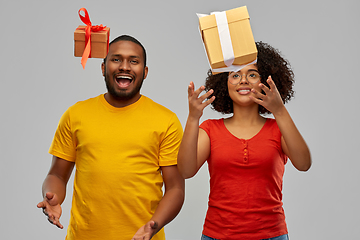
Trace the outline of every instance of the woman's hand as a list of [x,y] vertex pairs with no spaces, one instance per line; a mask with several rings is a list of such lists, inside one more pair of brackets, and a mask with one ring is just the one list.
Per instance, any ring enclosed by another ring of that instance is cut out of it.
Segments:
[[195,91],[195,87],[193,82],[190,82],[189,86],[188,87],[188,91],[189,111],[189,117],[195,118],[196,119],[200,119],[203,113],[204,108],[210,104],[215,100],[215,96],[213,96],[209,99],[205,101],[213,92],[213,90],[212,89],[207,92],[201,96],[199,97],[200,93],[204,91],[205,87],[201,86],[200,88]]
[[269,84],[270,88],[269,88],[262,83],[259,84],[259,87],[263,90],[265,94],[259,93],[261,92],[254,90],[256,89],[252,89],[252,91],[255,97],[250,96],[251,99],[256,103],[263,106],[264,107],[269,111],[274,114],[275,114],[279,111],[283,110],[284,108],[285,107],[280,94],[274,82],[271,77],[270,75],[267,80],[268,85]]

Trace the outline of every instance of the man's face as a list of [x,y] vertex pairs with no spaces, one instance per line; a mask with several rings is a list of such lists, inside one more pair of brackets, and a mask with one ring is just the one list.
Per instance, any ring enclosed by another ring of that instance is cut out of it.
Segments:
[[140,89],[144,80],[147,76],[148,68],[144,66],[144,57],[142,48],[137,44],[130,41],[119,41],[110,45],[109,50],[105,64],[102,64],[102,70],[108,92],[110,96],[106,96],[110,104],[114,105],[123,104],[128,105],[137,101],[140,96]]

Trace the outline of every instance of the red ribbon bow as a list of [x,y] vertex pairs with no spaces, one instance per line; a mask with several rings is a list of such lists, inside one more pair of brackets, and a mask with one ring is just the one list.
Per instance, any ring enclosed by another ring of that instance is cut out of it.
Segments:
[[[88,58],[91,57],[91,32],[96,32],[104,30],[106,27],[107,26],[100,25],[92,26],[92,24],[90,20],[89,15],[86,9],[85,8],[81,8],[78,12],[80,18],[85,25],[86,23],[85,34],[85,48],[82,56],[81,63],[84,69]],[[85,17],[80,14],[81,10],[82,11],[85,13]]]

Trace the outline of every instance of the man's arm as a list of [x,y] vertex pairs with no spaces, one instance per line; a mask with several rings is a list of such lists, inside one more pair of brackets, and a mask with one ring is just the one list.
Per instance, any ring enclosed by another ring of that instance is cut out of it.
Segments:
[[49,172],[46,177],[43,183],[42,190],[43,198],[44,198],[42,202],[38,203],[37,207],[42,208],[44,213],[48,217],[48,221],[60,228],[63,228],[59,220],[62,212],[61,205],[65,198],[66,194],[66,186],[71,174],[74,167],[74,162],[70,162],[55,156],[53,156],[52,163]]
[[168,166],[162,167],[162,173],[164,181],[165,188],[165,192],[163,197],[158,206],[151,220],[139,229],[132,239],[133,240],[143,239],[148,240],[167,224],[173,220],[177,215],[180,211],[184,201],[185,192],[185,181],[181,176],[178,170],[176,165]]

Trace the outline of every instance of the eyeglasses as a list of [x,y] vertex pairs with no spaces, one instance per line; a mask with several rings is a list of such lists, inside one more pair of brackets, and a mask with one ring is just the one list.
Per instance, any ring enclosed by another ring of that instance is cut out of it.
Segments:
[[236,85],[241,81],[243,75],[244,76],[245,76],[247,81],[252,84],[253,84],[257,83],[260,79],[261,78],[259,73],[256,71],[250,71],[245,74],[242,74],[242,75],[238,72],[231,72],[228,77],[228,80],[231,84]]

